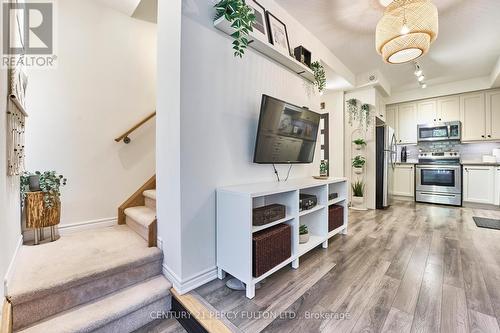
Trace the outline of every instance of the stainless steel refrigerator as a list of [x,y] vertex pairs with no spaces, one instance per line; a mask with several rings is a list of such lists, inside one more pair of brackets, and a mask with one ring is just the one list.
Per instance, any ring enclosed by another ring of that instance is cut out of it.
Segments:
[[385,125],[376,127],[376,205],[376,209],[383,209],[389,207],[392,202],[391,193],[389,192],[393,179],[393,173],[397,157],[397,147],[394,129],[389,126]]

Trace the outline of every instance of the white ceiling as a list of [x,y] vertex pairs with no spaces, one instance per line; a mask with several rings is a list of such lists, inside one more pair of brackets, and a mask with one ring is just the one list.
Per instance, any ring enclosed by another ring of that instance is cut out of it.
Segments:
[[[413,64],[391,65],[385,64],[375,49],[375,29],[384,9],[377,0],[276,0],[279,4],[314,34],[355,74],[379,69],[389,81],[394,91],[417,88],[418,85],[413,74]],[[424,70],[429,85],[485,76],[491,73],[500,54],[500,0],[433,0],[439,11],[439,37],[432,45],[429,53],[418,60]]]

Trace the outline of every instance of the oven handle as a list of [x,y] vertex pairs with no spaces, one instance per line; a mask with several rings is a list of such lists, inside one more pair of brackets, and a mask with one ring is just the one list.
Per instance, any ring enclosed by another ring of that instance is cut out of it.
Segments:
[[433,193],[429,192],[419,192],[420,194],[425,195],[439,196],[448,197],[456,197],[456,195],[452,194]]
[[417,165],[416,168],[419,169],[449,169],[460,170],[461,168],[461,166],[459,165],[455,165],[451,166],[442,164],[444,165]]

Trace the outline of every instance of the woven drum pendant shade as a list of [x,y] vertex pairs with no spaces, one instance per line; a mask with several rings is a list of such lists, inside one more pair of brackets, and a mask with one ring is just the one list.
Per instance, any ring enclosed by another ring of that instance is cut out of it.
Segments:
[[[395,64],[403,63],[411,61],[425,54],[429,51],[431,43],[437,38],[438,32],[438,11],[434,4],[429,0],[394,0],[386,9],[383,16],[377,25],[376,32],[376,47],[377,51],[383,58],[385,62]],[[400,33],[404,24],[408,27],[410,33],[404,34]]]

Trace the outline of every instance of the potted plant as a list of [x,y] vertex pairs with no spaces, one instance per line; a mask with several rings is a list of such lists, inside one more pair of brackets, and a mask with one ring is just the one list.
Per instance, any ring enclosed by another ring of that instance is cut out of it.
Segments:
[[355,181],[352,185],[352,189],[353,193],[352,202],[353,206],[358,207],[362,205],[364,201],[364,194],[365,184],[361,181]]
[[60,200],[60,187],[66,185],[67,179],[62,175],[57,174],[55,171],[51,171],[41,172],[37,171],[33,173],[25,172],[20,178],[20,188],[22,203],[24,203],[27,192],[31,192],[40,191],[44,193],[44,197],[43,199],[45,208],[50,209],[57,205]]
[[299,243],[302,244],[306,243],[309,241],[310,237],[307,225],[300,225],[299,230]]
[[363,156],[359,155],[358,155],[353,159],[352,164],[352,165],[356,174],[362,174],[363,172],[363,168],[366,162],[365,158]]
[[360,150],[364,148],[365,145],[366,147],[366,143],[367,144],[365,140],[361,138],[359,138],[353,141],[353,142],[356,146],[356,150]]
[[321,94],[324,90],[326,86],[326,74],[325,70],[323,66],[319,61],[316,61],[312,63],[310,67],[313,71],[315,80],[314,84],[318,89],[318,90]]

